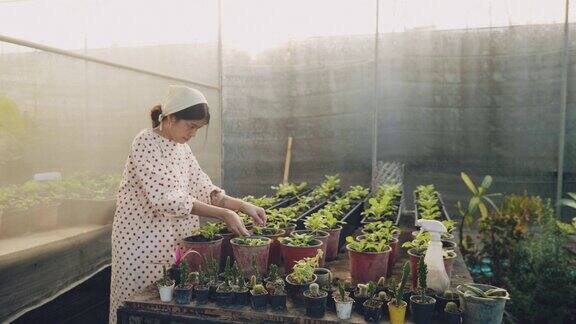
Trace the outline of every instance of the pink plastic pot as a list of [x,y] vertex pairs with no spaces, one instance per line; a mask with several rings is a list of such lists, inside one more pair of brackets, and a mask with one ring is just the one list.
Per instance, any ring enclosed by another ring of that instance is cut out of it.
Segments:
[[218,234],[213,241],[203,241],[203,237],[199,235],[192,236],[187,237],[180,241],[180,245],[183,247],[184,252],[190,250],[194,250],[198,252],[203,257],[201,258],[195,253],[188,254],[184,259],[188,262],[189,268],[192,271],[197,271],[200,265],[204,264],[204,257],[208,258],[212,258],[216,260],[220,264],[221,254],[221,250],[223,238]]
[[281,265],[281,253],[280,248],[281,250],[279,239],[277,238],[285,236],[285,230],[281,229],[277,234],[263,234],[260,236],[266,237],[271,239],[272,241],[270,248],[269,256],[268,261],[268,265],[273,264],[275,264],[279,266]]
[[323,243],[317,239],[313,241],[313,245],[304,247],[297,247],[289,246],[281,242],[281,252],[283,260],[284,267],[285,273],[290,273],[293,267],[297,261],[301,260],[306,257],[313,257],[317,255],[317,250],[322,248]]
[[335,229],[326,230],[329,234],[326,250],[326,259],[327,261],[331,261],[337,259],[338,255],[338,248],[340,236],[342,228],[341,226],[337,226],[339,227]]
[[398,245],[398,238],[392,238],[391,242],[390,243],[391,250],[390,255],[388,261],[387,277],[390,277],[392,274],[395,261],[397,253]]
[[359,283],[365,283],[371,281],[376,281],[381,277],[386,277],[388,268],[388,261],[391,250],[390,246],[383,252],[358,252],[350,248],[350,244],[346,246],[350,262],[350,272],[353,286]]
[[258,267],[259,274],[263,276],[267,275],[268,261],[270,248],[272,243],[272,239],[259,236],[261,237],[254,237],[266,240],[266,244],[257,246],[250,246],[238,244],[237,239],[233,239],[230,241],[235,259],[239,267],[246,277],[248,278],[255,274],[252,265],[252,260],[255,259]]
[[310,230],[298,230],[293,232],[301,234],[305,233],[310,234],[314,234],[315,238],[321,241],[323,243],[322,244],[321,248],[323,252],[323,255],[319,263],[319,267],[324,267],[326,258],[327,251],[327,247],[330,234],[328,232],[322,231],[317,231],[313,232]]

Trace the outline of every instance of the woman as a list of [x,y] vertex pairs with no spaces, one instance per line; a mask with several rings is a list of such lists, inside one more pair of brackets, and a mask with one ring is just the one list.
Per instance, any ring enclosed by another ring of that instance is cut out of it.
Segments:
[[190,235],[199,225],[199,216],[214,218],[225,222],[229,230],[239,235],[249,235],[240,218],[234,210],[240,210],[253,218],[256,224],[265,225],[266,215],[263,209],[226,195],[223,190],[213,185],[210,179],[202,170],[186,142],[196,135],[197,130],[208,124],[210,119],[206,98],[197,90],[182,86],[170,86],[168,94],[162,104],[153,108],[151,114],[153,128],[144,130],[134,139],[124,172],[117,199],[117,209],[114,218],[112,236],[112,266],[110,316],[110,323],[116,323],[116,310],[124,300],[160,279],[162,272],[162,265],[169,265],[172,260],[172,254],[178,240]]

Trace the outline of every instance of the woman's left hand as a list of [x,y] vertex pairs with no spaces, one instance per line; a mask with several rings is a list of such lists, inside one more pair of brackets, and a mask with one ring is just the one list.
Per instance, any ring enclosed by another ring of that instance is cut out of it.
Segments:
[[247,202],[243,202],[242,204],[241,211],[250,216],[258,226],[265,226],[266,224],[266,214],[264,209]]

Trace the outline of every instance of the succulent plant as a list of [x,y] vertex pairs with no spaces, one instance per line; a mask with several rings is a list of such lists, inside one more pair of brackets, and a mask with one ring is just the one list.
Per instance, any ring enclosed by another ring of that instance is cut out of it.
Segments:
[[388,300],[388,296],[387,296],[386,292],[382,291],[380,291],[377,296],[377,299],[381,301],[386,301]]
[[445,307],[444,310],[445,312],[450,313],[459,313],[459,309],[456,303],[454,302],[448,302]]
[[267,292],[265,288],[262,284],[258,284],[254,285],[251,291],[252,294],[255,295],[262,295],[267,294]]
[[457,294],[453,291],[449,289],[448,289],[443,293],[442,297],[449,300],[453,300],[457,299]]
[[356,296],[358,297],[362,297],[366,298],[369,297],[368,292],[368,285],[366,284],[358,284],[357,287],[357,292]]

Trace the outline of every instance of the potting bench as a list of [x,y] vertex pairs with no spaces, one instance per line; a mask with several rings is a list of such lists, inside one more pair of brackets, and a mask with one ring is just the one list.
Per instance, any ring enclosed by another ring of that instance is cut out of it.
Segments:
[[[134,296],[125,302],[125,306],[118,310],[118,324],[139,323],[227,323],[235,322],[240,323],[250,322],[255,323],[286,322],[291,323],[336,323],[338,320],[334,311],[327,310],[325,317],[321,319],[315,319],[305,316],[305,308],[293,308],[289,299],[286,311],[274,311],[269,308],[265,311],[255,311],[251,307],[229,306],[222,307],[211,302],[205,305],[197,305],[194,299],[190,305],[179,305],[173,302],[169,303],[164,303],[159,300],[156,286],[150,286],[143,292]],[[458,258],[454,261],[451,283],[454,288],[460,284],[472,282],[470,275],[458,250]],[[327,262],[326,267],[330,268],[334,277],[349,279],[348,260],[344,253],[340,253],[338,261]],[[394,269],[393,276],[397,277],[404,262],[408,260],[406,252],[402,248],[398,254]],[[411,239],[411,231],[415,229],[409,224],[403,224],[400,243]],[[354,313],[348,323],[366,323],[361,315]],[[409,223],[413,218],[403,215],[403,219]],[[387,319],[383,319],[380,323],[388,323]],[[408,319],[405,323],[411,323]]]

